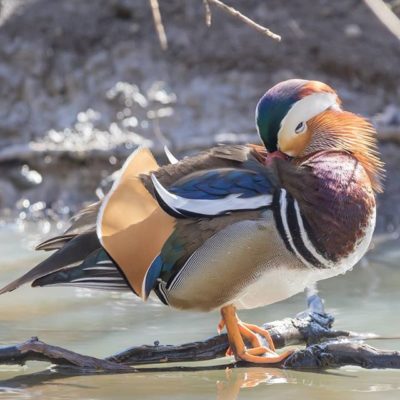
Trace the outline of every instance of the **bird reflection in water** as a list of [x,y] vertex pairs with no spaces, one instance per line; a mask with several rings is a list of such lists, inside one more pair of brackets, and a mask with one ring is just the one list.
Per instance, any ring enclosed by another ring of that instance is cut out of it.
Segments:
[[234,400],[238,398],[241,389],[249,388],[253,388],[261,384],[280,384],[288,382],[286,371],[272,368],[257,368],[235,369],[226,368],[226,381],[217,381],[217,393],[216,400]]

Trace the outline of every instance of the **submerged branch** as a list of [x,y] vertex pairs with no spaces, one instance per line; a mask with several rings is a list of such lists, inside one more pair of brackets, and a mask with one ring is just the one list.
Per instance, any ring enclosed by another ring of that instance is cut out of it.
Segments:
[[[364,344],[337,340],[339,338],[370,338],[372,335],[361,335],[347,331],[338,331],[332,329],[334,318],[325,312],[322,301],[317,295],[313,295],[308,298],[308,310],[293,318],[288,318],[265,324],[264,328],[269,331],[277,348],[281,348],[291,345],[307,345],[306,349],[298,350],[280,364],[265,364],[269,367],[299,369],[297,368],[319,369],[337,367],[345,365],[355,365],[367,368],[400,368],[400,356],[399,352],[380,351]],[[73,368],[84,373],[93,372],[113,373],[147,371],[154,371],[155,368],[138,368],[139,365],[150,364],[163,364],[162,371],[183,370],[216,369],[229,367],[264,366],[261,364],[251,364],[241,361],[234,363],[229,359],[222,365],[195,367],[176,366],[170,367],[167,363],[178,362],[213,360],[224,356],[228,346],[227,334],[223,334],[208,339],[204,341],[194,342],[176,346],[156,344],[133,347],[115,355],[102,359],[79,354],[63,348],[47,344],[34,337],[27,341],[17,345],[0,348],[0,364],[24,364],[28,361],[46,361],[61,367]]]

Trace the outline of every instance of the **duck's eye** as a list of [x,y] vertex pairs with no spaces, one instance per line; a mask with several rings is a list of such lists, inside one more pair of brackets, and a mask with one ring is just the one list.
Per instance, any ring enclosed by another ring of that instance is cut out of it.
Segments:
[[301,133],[305,130],[306,124],[303,122],[301,122],[296,126],[295,131],[296,134]]

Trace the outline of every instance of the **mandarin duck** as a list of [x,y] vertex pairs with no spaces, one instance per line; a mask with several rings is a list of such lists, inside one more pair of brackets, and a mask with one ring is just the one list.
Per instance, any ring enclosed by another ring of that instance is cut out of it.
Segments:
[[[148,149],[140,148],[129,157],[109,193],[99,202],[84,209],[72,218],[70,227],[61,235],[41,243],[36,249],[56,252],[23,276],[3,288],[0,293],[11,291],[29,281],[34,286],[68,285],[89,288],[130,291],[145,300],[151,295],[173,308],[205,311],[221,309],[220,329],[226,327],[231,351],[237,359],[258,363],[275,363],[284,360],[290,353],[277,354],[268,332],[257,326],[240,321],[235,310],[264,306],[290,297],[316,282],[345,272],[353,267],[367,251],[374,230],[376,214],[375,193],[380,192],[383,168],[377,148],[376,131],[366,119],[343,110],[337,93],[323,82],[295,79],[279,83],[265,93],[256,107],[256,122],[259,135],[264,145],[221,145],[162,167],[158,165]],[[262,346],[257,334],[264,335],[270,347]]]

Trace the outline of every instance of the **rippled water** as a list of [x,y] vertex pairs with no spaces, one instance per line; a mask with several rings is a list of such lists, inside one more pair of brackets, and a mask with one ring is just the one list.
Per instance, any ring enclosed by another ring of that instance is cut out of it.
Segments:
[[[223,371],[138,373],[117,375],[75,376],[51,372],[45,363],[31,362],[26,366],[0,366],[0,398],[89,399],[243,399],[270,398],[287,399],[295,396],[299,399],[400,399],[400,371],[391,370],[381,371],[349,367],[317,373],[255,368]],[[174,344],[203,339],[215,334],[219,316],[217,312],[209,314],[178,312],[154,303],[143,304],[132,295],[63,288],[31,288],[27,286],[0,297],[0,344],[12,344],[36,335],[42,340],[80,352],[100,357],[112,354],[132,345],[151,344],[157,340],[164,344]],[[371,331],[387,336],[398,336],[400,332],[400,320],[398,311],[400,304],[400,253],[398,242],[388,242],[371,252],[366,261],[344,276],[333,278],[318,285],[329,311],[336,316],[335,327],[362,332]],[[34,242],[39,240],[36,226],[23,229],[16,224],[0,227],[0,285],[5,284],[39,261],[44,256],[32,250]],[[239,313],[243,320],[258,323],[294,315],[305,307],[305,295],[301,294],[283,302],[264,308]],[[400,349],[400,339],[370,341],[373,346],[388,349]]]

